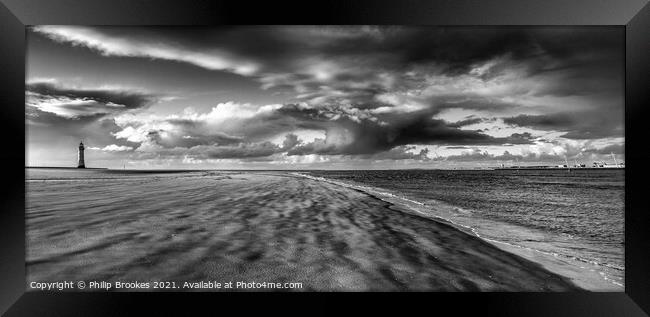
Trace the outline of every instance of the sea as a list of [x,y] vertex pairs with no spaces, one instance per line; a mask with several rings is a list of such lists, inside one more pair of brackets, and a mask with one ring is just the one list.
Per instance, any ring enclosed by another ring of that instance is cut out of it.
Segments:
[[335,181],[370,192],[399,198],[424,206],[429,215],[446,220],[485,240],[498,244],[521,248],[574,262],[586,270],[597,271],[603,279],[619,287],[624,287],[624,237],[625,175],[623,169],[603,170],[422,170],[311,171],[302,174]]

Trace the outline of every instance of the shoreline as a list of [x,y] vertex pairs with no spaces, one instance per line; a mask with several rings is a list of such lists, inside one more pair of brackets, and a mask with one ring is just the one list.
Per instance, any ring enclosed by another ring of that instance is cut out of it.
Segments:
[[[488,238],[481,235],[476,228],[461,224],[440,215],[431,214],[433,206],[385,191],[383,189],[365,185],[359,185],[319,176],[313,176],[297,172],[292,174],[298,177],[304,177],[333,184],[362,192],[377,199],[402,207],[402,211],[451,225],[454,228],[470,236],[492,244],[503,250],[539,264],[549,271],[566,277],[580,287],[592,291],[624,291],[624,286],[611,279],[603,271],[598,271],[600,264],[590,263],[586,260],[573,259],[549,252],[543,251],[528,247]],[[439,202],[441,206],[445,203]]]

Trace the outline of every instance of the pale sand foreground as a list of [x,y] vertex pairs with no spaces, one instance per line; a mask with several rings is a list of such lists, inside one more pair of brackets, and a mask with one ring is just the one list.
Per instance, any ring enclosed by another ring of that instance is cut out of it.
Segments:
[[401,211],[395,206],[356,190],[285,173],[214,172],[106,180],[29,182],[27,193],[27,281],[87,280],[102,281],[187,281],[302,282],[304,290],[343,290],[520,291],[558,291],[577,290],[576,286],[564,278],[549,272],[537,264],[503,251],[488,243],[439,222]]

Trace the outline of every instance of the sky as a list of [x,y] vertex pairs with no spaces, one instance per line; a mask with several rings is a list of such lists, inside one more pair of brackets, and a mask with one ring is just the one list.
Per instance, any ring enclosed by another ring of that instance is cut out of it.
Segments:
[[27,37],[25,101],[27,166],[76,166],[78,144],[83,139],[87,167],[146,169],[384,169],[420,168],[443,169],[525,165],[591,164],[595,161],[624,161],[624,29],[619,27],[479,27],[345,26],[132,27],[44,26],[29,27]]

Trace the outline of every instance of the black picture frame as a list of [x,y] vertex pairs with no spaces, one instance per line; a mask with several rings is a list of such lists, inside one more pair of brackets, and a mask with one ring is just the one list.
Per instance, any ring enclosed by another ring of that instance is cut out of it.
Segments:
[[[222,313],[225,306],[236,306],[248,312],[266,313],[272,311],[290,313],[295,302],[311,304],[308,311],[335,313],[343,309],[339,302],[346,301],[356,310],[397,308],[402,314],[421,309],[431,313],[449,311],[456,315],[474,314],[516,316],[647,316],[650,308],[650,218],[644,198],[650,163],[645,122],[649,118],[650,82],[650,7],[647,0],[548,0],[544,1],[522,0],[479,1],[473,0],[437,1],[415,0],[387,1],[382,0],[253,2],[246,0],[215,1],[123,0],[102,1],[98,0],[0,0],[0,127],[4,143],[0,156],[2,164],[0,203],[0,312],[8,316],[133,315],[137,308],[147,313],[170,314],[174,308],[181,310],[183,316],[206,308]],[[25,68],[25,26],[40,24],[105,25],[204,25],[227,24],[377,24],[420,25],[562,25],[566,26],[605,25],[625,27],[626,44],[625,105],[626,174],[625,211],[625,293],[453,293],[297,294],[293,295],[272,293],[257,294],[167,293],[72,293],[25,292],[25,189],[24,185],[25,141],[24,134],[19,133],[25,123],[24,100]]]

